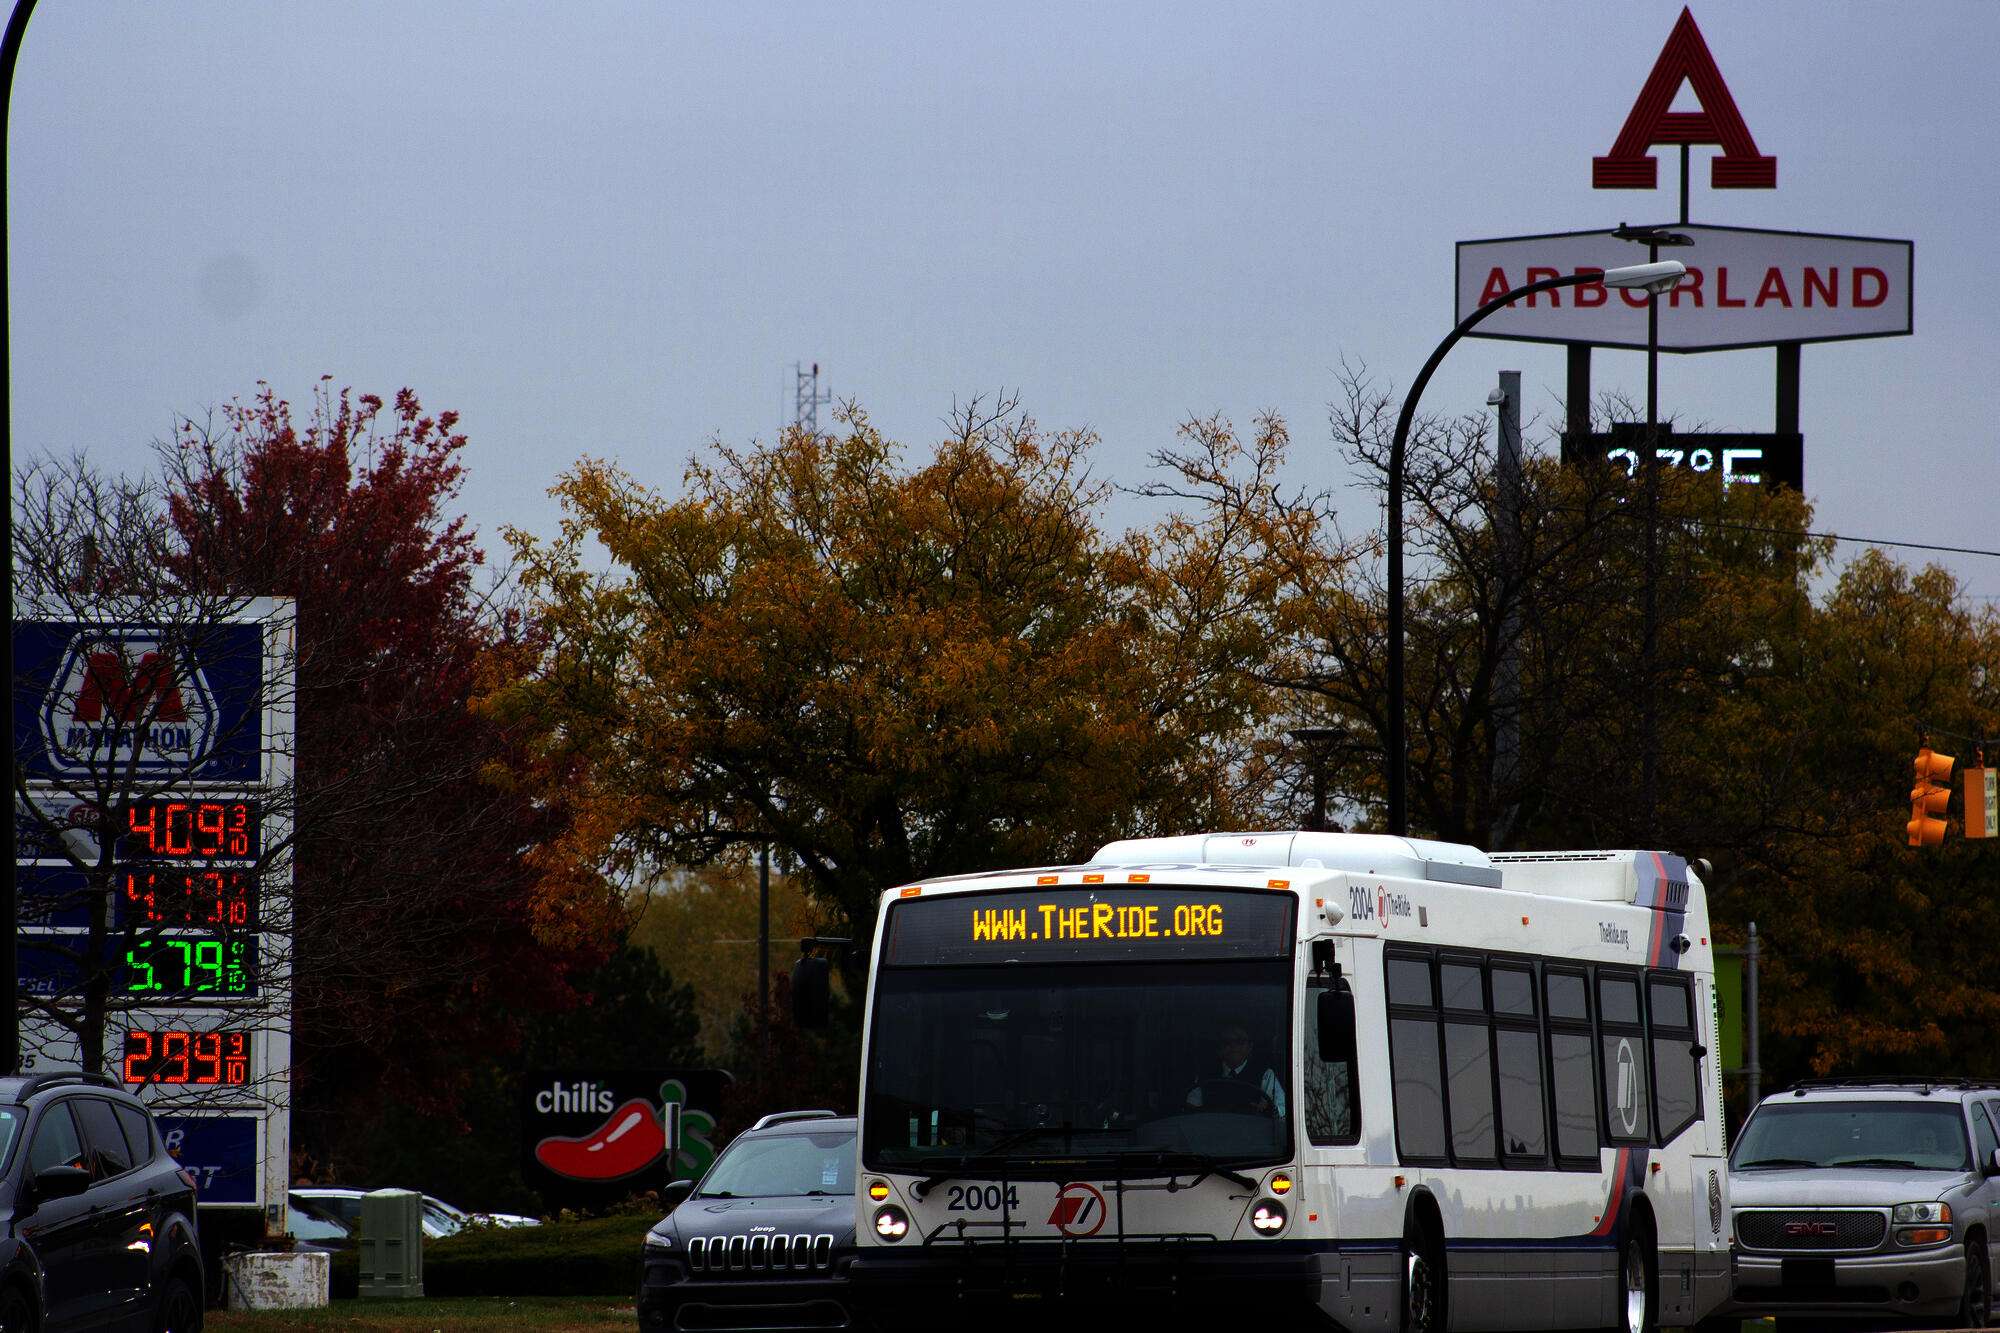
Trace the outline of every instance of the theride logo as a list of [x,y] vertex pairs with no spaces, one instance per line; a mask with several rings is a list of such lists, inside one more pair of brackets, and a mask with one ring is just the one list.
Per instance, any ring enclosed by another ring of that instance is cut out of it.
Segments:
[[558,1081],[550,1087],[537,1092],[534,1104],[537,1112],[544,1114],[567,1114],[583,1112],[605,1114],[613,1110],[615,1103],[613,1093],[607,1088],[592,1081],[579,1081],[566,1085]]
[[128,632],[119,636],[94,631],[78,634],[67,647],[39,718],[50,763],[60,774],[84,775],[129,765],[140,773],[182,772],[206,758],[214,746],[217,710],[206,678],[184,645],[170,642],[159,633]]

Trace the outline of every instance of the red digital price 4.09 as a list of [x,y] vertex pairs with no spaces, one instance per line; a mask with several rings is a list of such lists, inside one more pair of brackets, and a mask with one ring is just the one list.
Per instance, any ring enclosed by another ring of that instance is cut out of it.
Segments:
[[123,1078],[127,1084],[150,1084],[220,1086],[245,1085],[249,1080],[249,1033],[239,1030],[202,1031],[133,1029],[126,1032]]
[[238,800],[192,801],[147,800],[127,806],[122,855],[132,860],[213,858],[250,859],[258,856],[259,806],[254,802]]

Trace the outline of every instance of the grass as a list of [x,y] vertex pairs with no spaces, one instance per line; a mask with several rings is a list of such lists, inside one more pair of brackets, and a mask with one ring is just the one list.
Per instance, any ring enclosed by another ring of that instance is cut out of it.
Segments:
[[205,1317],[206,1333],[630,1333],[638,1325],[633,1304],[611,1297],[523,1297],[504,1297],[340,1300],[322,1308],[275,1311],[210,1310]]

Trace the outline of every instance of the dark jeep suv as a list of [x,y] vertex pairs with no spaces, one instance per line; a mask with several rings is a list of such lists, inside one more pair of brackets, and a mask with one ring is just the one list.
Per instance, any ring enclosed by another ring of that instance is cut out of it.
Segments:
[[142,1333],[200,1333],[203,1279],[196,1219],[194,1178],[171,1159],[145,1106],[103,1075],[46,1073],[0,1077],[0,1333],[79,1333],[115,1330]]
[[733,1141],[698,1183],[677,1182],[665,1193],[671,1212],[644,1237],[638,1314],[641,1333],[669,1333],[697,1329],[838,1329],[850,1326],[845,1289],[854,1247],[856,1120],[827,1111],[801,1111],[768,1115]]

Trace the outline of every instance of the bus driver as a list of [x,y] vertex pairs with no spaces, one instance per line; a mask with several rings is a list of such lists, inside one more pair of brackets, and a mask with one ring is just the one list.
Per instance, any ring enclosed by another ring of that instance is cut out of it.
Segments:
[[1248,1028],[1240,1023],[1228,1023],[1220,1030],[1218,1058],[1203,1072],[1185,1098],[1188,1107],[1252,1112],[1280,1117],[1285,1116],[1285,1093],[1281,1082],[1271,1065],[1256,1056]]

